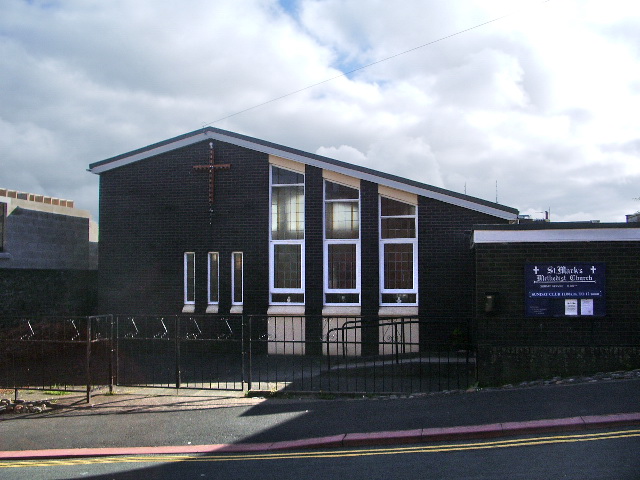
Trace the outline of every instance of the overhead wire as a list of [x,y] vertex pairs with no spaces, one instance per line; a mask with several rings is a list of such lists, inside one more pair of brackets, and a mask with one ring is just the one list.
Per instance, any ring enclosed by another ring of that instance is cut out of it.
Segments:
[[[275,102],[340,78],[349,76],[354,73],[368,68],[401,56],[443,41],[499,21],[521,12],[521,9],[501,16],[445,36],[439,38],[409,49],[370,63],[310,85],[271,99],[225,116],[211,122],[202,125],[203,128],[233,117]],[[553,0],[542,0],[540,4],[548,3]]]

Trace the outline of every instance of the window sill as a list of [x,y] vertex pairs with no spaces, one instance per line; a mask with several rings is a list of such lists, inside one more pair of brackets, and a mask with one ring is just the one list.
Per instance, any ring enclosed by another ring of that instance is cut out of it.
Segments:
[[230,310],[230,314],[242,314],[243,312],[243,305],[233,305]]
[[11,255],[12,254],[0,252],[0,259],[7,259],[7,260],[12,258]]
[[335,306],[325,306],[322,311],[323,316],[337,315],[344,316],[361,316],[361,306],[341,306],[337,305]]
[[195,311],[195,304],[187,304],[183,306],[182,313],[194,313]]
[[206,313],[215,314],[217,314],[219,310],[219,305],[217,304],[211,304],[207,306]]
[[268,307],[267,315],[305,315],[305,305],[272,305]]
[[419,312],[418,311],[418,306],[407,306],[395,305],[393,306],[381,306],[378,311],[379,316],[417,316]]

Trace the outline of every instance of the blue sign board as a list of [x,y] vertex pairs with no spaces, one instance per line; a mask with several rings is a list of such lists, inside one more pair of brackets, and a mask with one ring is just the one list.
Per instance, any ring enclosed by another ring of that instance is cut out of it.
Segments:
[[605,263],[562,263],[550,264],[525,264],[526,316],[605,316]]

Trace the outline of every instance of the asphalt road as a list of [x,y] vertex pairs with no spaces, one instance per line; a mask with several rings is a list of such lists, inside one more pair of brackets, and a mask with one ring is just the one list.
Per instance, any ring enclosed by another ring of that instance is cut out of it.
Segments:
[[22,450],[59,448],[194,445],[200,444],[274,442],[349,433],[358,433],[483,424],[618,413],[637,412],[640,407],[640,379],[493,391],[396,399],[324,400],[269,400],[249,405],[209,409],[188,409],[184,405],[155,412],[123,408],[124,413],[104,413],[98,408],[68,412],[64,410],[39,415],[23,416],[3,415],[0,419],[0,450]]
[[605,430],[558,435],[542,435],[466,442],[414,445],[360,449],[244,454],[229,454],[194,457],[177,456],[140,458],[125,457],[96,459],[90,458],[71,460],[42,460],[27,462],[0,462],[0,477],[7,480],[70,479],[174,479],[179,478],[204,479],[257,478],[264,480],[295,480],[320,478],[327,480],[425,479],[478,480],[496,479],[523,480],[547,480],[553,478],[588,480],[638,480],[640,476],[640,428],[632,428],[621,430]]

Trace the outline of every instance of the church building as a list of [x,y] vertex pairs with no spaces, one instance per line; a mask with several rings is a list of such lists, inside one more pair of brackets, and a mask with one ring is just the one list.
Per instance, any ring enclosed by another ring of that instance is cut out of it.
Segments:
[[475,263],[471,244],[474,224],[507,224],[518,217],[516,209],[400,177],[220,129],[208,127],[91,164],[89,170],[100,177],[99,312],[119,314],[330,315],[370,316],[401,315],[435,318],[472,319],[475,310]]

